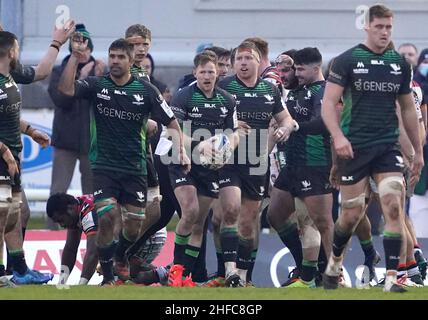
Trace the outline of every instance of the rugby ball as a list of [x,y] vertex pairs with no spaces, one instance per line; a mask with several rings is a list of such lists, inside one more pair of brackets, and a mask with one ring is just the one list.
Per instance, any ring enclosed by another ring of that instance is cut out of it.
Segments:
[[216,170],[220,168],[226,164],[230,157],[232,153],[230,147],[230,143],[229,139],[224,133],[215,135],[212,139],[213,141],[213,147],[215,151],[215,155],[211,157],[207,157],[200,153],[200,161],[201,165],[212,170]]

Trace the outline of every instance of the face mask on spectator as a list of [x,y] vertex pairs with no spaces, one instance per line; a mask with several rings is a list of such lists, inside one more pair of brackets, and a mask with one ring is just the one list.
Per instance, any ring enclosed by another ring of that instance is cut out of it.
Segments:
[[422,76],[427,77],[428,73],[428,63],[421,63],[418,68],[419,71],[421,75],[424,75]]

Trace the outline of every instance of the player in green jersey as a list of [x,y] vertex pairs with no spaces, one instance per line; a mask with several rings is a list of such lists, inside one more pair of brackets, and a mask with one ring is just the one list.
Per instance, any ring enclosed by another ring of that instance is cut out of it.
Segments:
[[[354,47],[337,57],[331,68],[323,100],[322,117],[332,137],[337,160],[340,188],[342,199],[342,212],[335,225],[333,248],[324,277],[324,288],[329,289],[337,288],[345,248],[354,230],[364,213],[365,195],[370,175],[374,180],[378,189],[385,221],[384,244],[387,271],[384,292],[406,292],[404,288],[397,283],[397,270],[400,254],[403,213],[401,202],[404,191],[403,175],[402,171],[404,166],[402,155],[397,146],[399,129],[395,101],[399,101],[404,126],[415,151],[415,156],[412,168],[412,176],[416,177],[420,174],[423,163],[421,147],[419,141],[417,117],[410,86],[411,78],[411,66],[393,48],[391,41],[393,22],[393,12],[383,5],[375,5],[369,8],[365,29],[367,36],[365,42]],[[342,96],[345,107],[341,115],[341,125],[337,117],[336,106]]]
[[[154,222],[152,218],[144,215],[147,189],[146,148],[146,128],[149,115],[174,131],[176,138],[175,148],[178,164],[185,164],[186,170],[190,169],[190,162],[185,154],[180,127],[168,105],[155,87],[147,82],[133,77],[129,71],[133,62],[132,55],[132,46],[124,39],[118,39],[111,44],[109,50],[109,62],[110,74],[102,77],[92,77],[74,82],[74,74],[77,68],[79,52],[88,45],[78,34],[73,42],[73,52],[60,80],[59,89],[65,95],[92,99],[91,143],[90,158],[94,176],[94,193],[96,209],[99,220],[99,229],[97,242],[101,266],[103,270],[104,284],[110,284],[114,281],[113,268],[113,254],[116,260],[115,271],[123,280],[129,277],[129,269],[125,256],[126,251],[140,235],[146,231]],[[116,245],[115,235],[120,238]]]

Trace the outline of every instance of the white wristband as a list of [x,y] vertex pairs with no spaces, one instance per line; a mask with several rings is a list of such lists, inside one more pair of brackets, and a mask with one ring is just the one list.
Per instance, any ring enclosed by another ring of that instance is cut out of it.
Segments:
[[89,281],[88,279],[81,277],[79,281],[79,285],[87,285]]

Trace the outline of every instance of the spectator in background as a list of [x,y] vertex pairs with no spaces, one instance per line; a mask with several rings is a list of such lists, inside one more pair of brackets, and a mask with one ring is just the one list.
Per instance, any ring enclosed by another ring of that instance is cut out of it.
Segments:
[[145,69],[150,79],[150,81],[153,85],[157,87],[158,89],[162,94],[164,98],[167,103],[170,103],[172,96],[171,92],[166,84],[158,80],[154,77],[154,74],[155,66],[153,58],[150,54],[151,53],[147,53],[146,57],[142,60],[142,65]]
[[418,59],[417,70],[414,75],[414,79],[421,87],[423,91],[424,95],[424,100],[428,102],[428,48],[424,48],[421,52]]
[[415,69],[418,63],[418,51],[415,45],[411,43],[404,43],[399,46],[397,50],[408,62],[412,66],[414,70]]
[[[90,130],[89,101],[85,99],[78,99],[61,95],[58,90],[58,86],[59,80],[70,57],[69,54],[62,62],[60,66],[55,67],[52,73],[48,90],[50,97],[55,105],[52,136],[53,156],[52,176],[50,194],[66,192],[70,185],[77,160],[79,160],[79,168],[81,175],[81,185],[83,194],[89,194],[93,192],[92,187],[92,175],[89,160],[89,147],[90,143],[89,132]],[[106,71],[105,64],[100,60],[96,60],[91,54],[93,50],[93,44],[89,33],[83,24],[76,24],[76,31],[81,33],[84,39],[88,40],[88,47],[83,58],[79,64],[76,75],[76,79],[83,79],[89,76],[102,76]],[[50,229],[58,229],[58,225],[48,218],[47,227]]]

